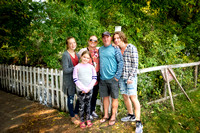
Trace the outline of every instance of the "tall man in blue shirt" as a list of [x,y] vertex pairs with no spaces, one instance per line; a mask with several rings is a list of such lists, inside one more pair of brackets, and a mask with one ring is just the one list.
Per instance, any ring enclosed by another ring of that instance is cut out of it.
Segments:
[[[104,116],[100,121],[100,123],[103,123],[107,121],[108,119],[109,121],[109,125],[114,125],[116,121],[116,114],[118,107],[118,98],[119,92],[118,81],[120,78],[122,73],[123,65],[123,58],[120,49],[118,48],[113,47],[111,43],[112,39],[111,34],[107,31],[102,34],[102,40],[104,44],[99,50],[100,62],[100,78],[99,89],[100,97],[103,97],[104,111]],[[109,120],[109,116],[108,112],[109,108],[109,96],[111,96],[112,100],[112,115]]]

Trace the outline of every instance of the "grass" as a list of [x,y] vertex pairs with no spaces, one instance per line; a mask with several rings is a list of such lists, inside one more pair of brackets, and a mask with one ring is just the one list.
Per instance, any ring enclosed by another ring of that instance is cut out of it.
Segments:
[[144,132],[153,133],[200,133],[200,89],[197,90],[193,92],[187,94],[193,102],[191,104],[187,99],[185,95],[182,95],[172,99],[174,100],[175,111],[172,111],[172,106],[171,108],[170,99],[165,102],[164,102],[143,107],[141,111],[142,115],[141,117],[144,125]]
[[[190,98],[192,101],[192,103],[189,102],[185,95],[181,95],[174,98],[173,99],[174,101],[175,111],[172,111],[172,108],[169,100],[160,103],[149,105],[142,105],[141,110],[141,120],[144,126],[143,131],[145,133],[200,133],[200,89],[197,90],[189,93],[187,93]],[[134,133],[135,129],[135,122],[130,122],[124,123],[119,120],[126,115],[127,111],[124,104],[122,97],[120,95],[119,100],[119,105],[117,118],[117,122],[115,126],[104,128],[100,128],[103,127],[99,123],[99,119],[98,119],[93,122],[94,126],[92,128],[83,130],[78,127],[71,125],[71,128],[73,128],[74,132],[94,132],[94,133],[98,132],[103,133],[116,132],[125,133],[127,132]],[[103,115],[103,114],[100,110],[99,106],[98,105],[96,111],[100,117],[100,119]],[[60,112],[60,115],[65,115],[63,116],[70,118],[69,113],[64,112]]]

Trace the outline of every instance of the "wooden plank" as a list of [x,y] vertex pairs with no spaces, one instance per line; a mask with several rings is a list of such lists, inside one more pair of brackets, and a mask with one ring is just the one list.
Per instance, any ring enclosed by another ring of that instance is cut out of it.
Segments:
[[49,69],[47,67],[46,72],[46,91],[47,97],[46,95],[47,99],[47,105],[51,104],[50,103],[49,101],[50,101],[49,97],[50,99],[49,94]]
[[195,77],[195,89],[197,87],[197,83],[198,75],[198,66],[199,65],[195,66],[194,79]]
[[19,71],[20,79],[20,96],[24,95],[23,94],[22,84],[22,80],[23,68],[24,67],[20,66],[20,73]]
[[29,100],[30,98],[30,92],[29,88],[30,90],[29,82],[30,84],[29,78],[30,80],[29,75],[29,69],[26,65],[25,69],[26,73],[26,78],[25,76],[26,80],[26,85],[25,89],[26,87],[27,96],[26,96]]
[[42,90],[41,88],[42,96],[42,101],[44,104],[45,99],[44,95],[45,91],[45,86],[44,73],[44,68],[42,66]]
[[187,94],[184,90],[181,85],[177,79],[175,75],[172,71],[171,69],[168,69],[170,73],[171,73],[175,80],[178,84],[182,91],[190,102],[192,102],[188,95]]
[[173,112],[175,110],[172,96],[170,85],[168,78],[167,69],[165,69],[165,73],[166,79],[167,80],[168,90],[170,98],[172,108]]
[[63,90],[63,71],[60,71],[59,75],[60,73],[60,78],[59,76],[60,80],[60,91],[61,99],[60,97],[61,101],[61,109],[62,111],[66,110],[65,107],[64,95]]
[[32,73],[33,71],[32,67],[29,68],[30,74],[30,94],[32,98],[33,96],[33,77]]
[[23,66],[23,95],[25,98],[26,94],[25,81],[25,66]]
[[16,94],[17,93],[16,90],[16,85],[17,87],[16,82],[16,67],[17,66],[13,65],[13,82],[14,80],[13,85],[14,93]]
[[52,100],[51,98],[52,102],[52,106],[54,107],[55,106],[54,99],[54,80],[53,73],[53,69],[51,69],[51,92]]
[[40,68],[38,66],[37,70],[38,68],[37,75],[37,99],[39,102],[40,98]]
[[12,65],[10,65],[9,68],[10,73],[9,78],[10,76],[9,87],[11,92],[14,93],[13,88],[13,74]]
[[34,83],[33,82],[34,88],[34,100],[37,100],[37,93],[36,80],[36,68],[34,66],[33,71],[33,75],[34,79],[33,81]]
[[58,108],[60,108],[59,97],[59,93],[60,89],[58,87],[58,73],[56,68],[55,70],[55,77],[56,87],[55,91],[56,89],[56,103]]
[[[147,103],[147,105],[148,105],[161,102],[165,101],[171,98],[169,97],[171,96],[166,96],[168,97],[163,97],[163,98],[152,101]],[[185,94],[181,92],[182,93],[179,93],[172,96],[175,97]],[[189,91],[187,92],[192,92],[198,90],[196,87],[195,89]]]
[[199,62],[187,63],[181,64],[169,65],[159,66],[146,68],[142,69],[138,69],[137,73],[139,74],[149,72],[160,70],[168,68],[175,68],[188,67],[193,66],[200,65],[200,60]]

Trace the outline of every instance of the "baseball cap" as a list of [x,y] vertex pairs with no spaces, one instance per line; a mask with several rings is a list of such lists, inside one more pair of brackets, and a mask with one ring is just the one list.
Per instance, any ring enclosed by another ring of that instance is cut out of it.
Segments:
[[110,32],[106,31],[102,33],[102,37],[104,37],[106,35],[107,36],[111,36]]

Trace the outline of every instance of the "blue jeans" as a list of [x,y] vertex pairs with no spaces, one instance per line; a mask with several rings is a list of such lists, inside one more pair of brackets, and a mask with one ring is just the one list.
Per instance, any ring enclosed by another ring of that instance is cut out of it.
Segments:
[[75,107],[75,111],[73,108],[74,98],[74,96],[67,96],[67,104],[68,110],[70,114],[71,117],[74,117],[76,113],[77,115],[79,111],[79,100],[77,99]]
[[119,81],[120,90],[121,94],[132,95],[137,95],[137,78],[136,76],[133,80],[133,83],[129,84],[127,84],[127,79],[120,78]]

